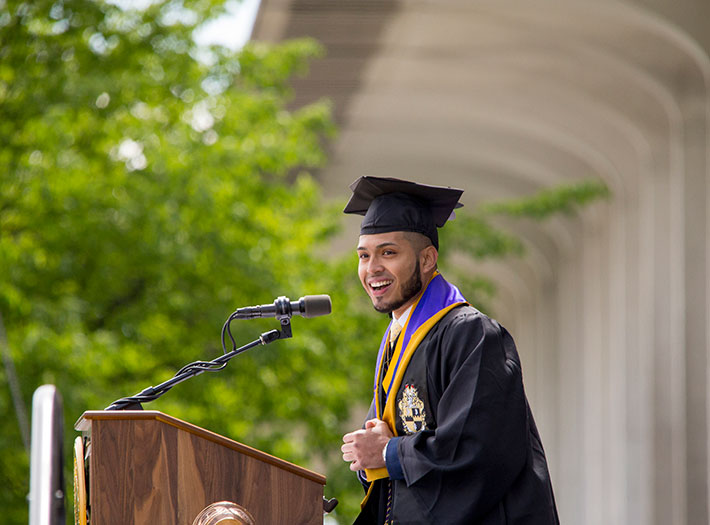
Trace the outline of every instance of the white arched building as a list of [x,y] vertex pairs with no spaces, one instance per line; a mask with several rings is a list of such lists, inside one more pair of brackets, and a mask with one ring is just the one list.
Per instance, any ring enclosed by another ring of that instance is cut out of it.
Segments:
[[524,365],[526,387],[546,447],[562,521],[571,525],[625,524],[708,525],[710,399],[709,394],[708,182],[710,171],[710,4],[707,0],[583,1],[441,0],[263,0],[253,35],[256,40],[277,40],[310,34],[325,44],[328,53],[296,87],[298,105],[325,96],[333,98],[341,132],[331,145],[331,163],[319,174],[327,195],[347,197],[347,185],[362,174],[402,177],[465,188],[464,205],[474,207],[477,202],[528,195],[547,186],[593,177],[605,180],[613,198],[593,204],[576,217],[561,216],[544,223],[521,222],[510,225],[526,240],[527,257],[480,268],[497,282],[496,315],[515,335]]

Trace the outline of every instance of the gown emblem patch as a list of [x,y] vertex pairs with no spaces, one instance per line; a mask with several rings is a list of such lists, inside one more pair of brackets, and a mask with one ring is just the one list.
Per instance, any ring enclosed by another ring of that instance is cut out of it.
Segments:
[[411,385],[406,385],[403,391],[402,396],[398,404],[399,414],[406,434],[412,434],[426,429],[426,414],[423,401],[419,398],[418,389]]

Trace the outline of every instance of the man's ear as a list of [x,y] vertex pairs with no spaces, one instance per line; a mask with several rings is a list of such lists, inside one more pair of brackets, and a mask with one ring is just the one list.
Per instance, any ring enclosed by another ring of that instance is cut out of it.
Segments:
[[438,252],[433,245],[429,245],[421,250],[419,254],[419,258],[420,268],[422,272],[426,274],[432,272],[436,269],[437,265],[438,257]]

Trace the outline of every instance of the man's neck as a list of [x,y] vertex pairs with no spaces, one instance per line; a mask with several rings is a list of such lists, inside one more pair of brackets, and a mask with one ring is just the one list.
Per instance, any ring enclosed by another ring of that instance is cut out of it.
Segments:
[[402,317],[404,322],[406,322],[406,317],[403,318],[405,312],[408,314],[411,308],[418,300],[430,282],[434,275],[433,271],[426,276],[422,276],[422,280],[424,284],[418,294],[414,297],[406,304],[396,310],[392,311],[393,318],[398,320]]

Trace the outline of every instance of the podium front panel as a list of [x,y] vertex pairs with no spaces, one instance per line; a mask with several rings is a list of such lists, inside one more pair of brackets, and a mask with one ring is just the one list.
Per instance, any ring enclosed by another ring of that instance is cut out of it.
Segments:
[[91,441],[89,491],[92,525],[161,524],[191,525],[196,515],[208,505],[218,501],[231,501],[245,507],[259,524],[272,525],[323,524],[322,502],[324,477],[240,444],[158,412],[119,413],[87,412],[76,428],[90,431]]

